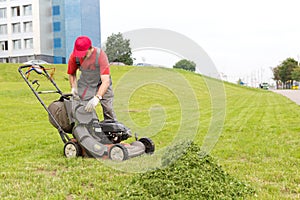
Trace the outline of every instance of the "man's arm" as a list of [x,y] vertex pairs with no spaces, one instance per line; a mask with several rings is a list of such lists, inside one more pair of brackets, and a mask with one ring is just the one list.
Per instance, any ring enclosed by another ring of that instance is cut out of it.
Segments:
[[107,90],[110,85],[110,75],[101,75],[101,79],[102,83],[99,88],[96,95],[99,96],[103,97]]
[[68,67],[67,74],[69,74],[69,80],[70,86],[72,89],[72,93],[74,96],[75,92],[77,95],[77,79],[76,74],[78,67],[76,61],[76,59],[73,54],[71,54],[69,59],[68,62]]
[[76,73],[74,74],[69,74],[69,79],[70,87],[73,88],[77,88],[77,84]]

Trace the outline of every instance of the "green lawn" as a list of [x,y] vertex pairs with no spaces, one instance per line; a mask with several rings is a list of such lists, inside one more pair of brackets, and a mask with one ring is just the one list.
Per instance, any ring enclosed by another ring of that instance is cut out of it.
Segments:
[[[222,83],[186,71],[155,68],[143,68],[112,66],[111,70],[115,93],[115,108],[118,119],[140,135],[151,137],[156,145],[158,154],[164,150],[175,141],[185,138],[193,139],[196,144],[203,146],[220,166],[231,176],[255,189],[255,195],[248,195],[246,199],[300,199],[300,107],[286,98],[270,91],[248,88],[226,83]],[[15,64],[0,64],[0,138],[1,151],[0,156],[0,199],[117,199],[120,194],[126,192],[125,188],[136,178],[135,167],[139,169],[137,165],[148,165],[147,161],[136,160],[125,162],[127,169],[122,168],[125,164],[114,164],[114,167],[108,167],[108,162],[100,162],[95,159],[66,159],[63,155],[63,144],[56,129],[49,123],[47,114],[16,70],[19,65]],[[66,73],[66,65],[55,65],[54,79],[62,90],[68,93],[70,89]],[[45,102],[49,103],[58,96],[50,95],[45,97]],[[46,85],[40,87],[48,88],[47,82],[40,81]]]

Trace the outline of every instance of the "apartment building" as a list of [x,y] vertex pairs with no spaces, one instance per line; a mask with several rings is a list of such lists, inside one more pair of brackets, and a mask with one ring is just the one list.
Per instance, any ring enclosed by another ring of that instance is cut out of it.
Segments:
[[22,63],[31,60],[44,60],[50,63],[66,63],[70,54],[72,51],[74,42],[77,36],[82,35],[87,35],[92,39],[94,46],[101,45],[100,22],[100,0],[0,0],[0,62],[5,63]]

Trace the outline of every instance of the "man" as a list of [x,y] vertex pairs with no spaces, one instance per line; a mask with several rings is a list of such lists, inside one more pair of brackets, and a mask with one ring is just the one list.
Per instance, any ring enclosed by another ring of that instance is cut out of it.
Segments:
[[[104,120],[117,120],[113,108],[113,99],[114,95],[113,92],[108,59],[106,53],[98,48],[92,46],[92,43],[89,37],[85,36],[79,36],[75,42],[73,51],[70,56],[68,63],[68,67],[69,81],[72,89],[71,91],[74,97],[78,97],[83,101],[87,101],[85,109],[88,112],[92,112],[99,103],[100,102],[103,109],[103,114]],[[80,77],[77,82],[76,72],[78,68],[81,72]]]

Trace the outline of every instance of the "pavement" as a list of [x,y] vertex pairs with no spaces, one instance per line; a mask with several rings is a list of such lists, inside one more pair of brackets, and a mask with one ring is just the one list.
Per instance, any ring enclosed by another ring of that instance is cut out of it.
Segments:
[[299,105],[300,105],[300,90],[271,90],[274,92],[282,95],[285,96],[293,101]]

